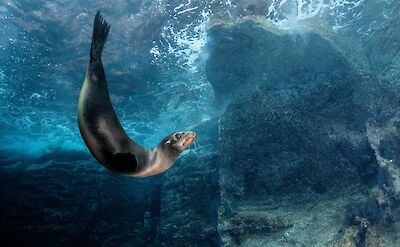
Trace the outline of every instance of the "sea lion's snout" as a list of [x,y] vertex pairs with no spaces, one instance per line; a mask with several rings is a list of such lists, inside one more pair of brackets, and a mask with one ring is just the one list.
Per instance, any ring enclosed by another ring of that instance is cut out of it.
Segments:
[[180,138],[177,143],[178,147],[182,150],[184,150],[191,144],[192,144],[196,137],[196,133],[193,131],[189,131],[187,132],[182,132],[182,136]]

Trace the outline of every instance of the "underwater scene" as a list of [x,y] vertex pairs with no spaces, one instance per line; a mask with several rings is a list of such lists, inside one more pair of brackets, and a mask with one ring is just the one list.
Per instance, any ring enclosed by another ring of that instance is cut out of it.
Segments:
[[0,8],[0,246],[29,246],[270,247],[400,247],[400,0],[104,0],[100,1],[78,0],[2,0]]

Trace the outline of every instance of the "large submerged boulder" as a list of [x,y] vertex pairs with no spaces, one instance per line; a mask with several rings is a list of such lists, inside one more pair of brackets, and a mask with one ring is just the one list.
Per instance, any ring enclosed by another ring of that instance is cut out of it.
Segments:
[[[234,194],[241,198],[262,197],[270,194],[296,192],[307,190],[319,193],[335,188],[338,183],[359,183],[373,175],[374,154],[369,145],[366,135],[366,122],[370,114],[370,105],[365,103],[363,86],[369,84],[333,43],[315,32],[304,32],[292,34],[280,33],[275,28],[249,20],[234,26],[221,25],[216,27],[210,32],[211,40],[218,40],[214,46],[210,44],[211,56],[207,65],[208,75],[217,95],[224,98],[229,93],[235,94],[221,119],[219,148],[222,176],[228,175],[233,187],[238,188]],[[248,67],[245,79],[236,67],[243,67]],[[249,93],[249,86],[256,88],[255,92]],[[235,46],[240,50],[227,49]]]
[[[220,122],[219,147],[220,183],[221,205],[219,213],[219,229],[231,229],[220,233],[222,241],[227,246],[239,246],[249,238],[249,234],[236,235],[243,226],[237,223],[241,208],[254,204],[259,205],[271,204],[271,198],[275,198],[273,204],[279,205],[280,198],[294,197],[307,208],[305,201],[315,201],[315,206],[322,195],[329,194],[324,200],[339,200],[342,208],[351,200],[352,194],[356,197],[363,190],[372,187],[375,180],[377,166],[374,152],[370,146],[366,134],[366,122],[375,110],[375,102],[372,97],[376,92],[373,81],[359,71],[352,63],[353,59],[344,56],[339,45],[316,31],[286,32],[263,22],[247,20],[236,25],[217,25],[210,30],[209,58],[206,65],[207,76],[216,92],[216,98],[228,104]],[[278,214],[266,217],[265,222],[281,222],[269,227],[270,233],[281,237],[291,228],[296,229],[303,219],[297,216],[285,215],[282,220]],[[338,210],[333,204],[327,203],[334,214],[319,214],[319,222],[313,222],[313,226],[327,227],[333,230],[345,223],[345,210]],[[325,240],[313,246],[323,246],[331,241],[328,236],[333,236],[335,232],[323,233],[318,237]],[[298,235],[287,239],[306,244]],[[256,232],[252,232],[253,238],[263,238]],[[256,223],[246,218],[248,226]],[[348,199],[336,199],[341,197],[344,192]],[[260,205],[256,212],[264,211]],[[358,188],[350,193],[349,188]],[[331,221],[336,223],[329,225],[324,225]]]

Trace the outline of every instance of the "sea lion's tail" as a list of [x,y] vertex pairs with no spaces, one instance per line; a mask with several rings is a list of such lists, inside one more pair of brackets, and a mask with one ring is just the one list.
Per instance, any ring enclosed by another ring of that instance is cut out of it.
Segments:
[[93,30],[91,47],[90,54],[90,63],[100,60],[101,60],[101,53],[106,42],[110,27],[110,26],[102,16],[99,10],[96,14],[94,21],[94,26]]

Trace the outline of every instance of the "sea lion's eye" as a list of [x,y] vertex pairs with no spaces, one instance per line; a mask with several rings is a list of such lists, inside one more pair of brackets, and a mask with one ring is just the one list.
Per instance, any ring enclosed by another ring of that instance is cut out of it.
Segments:
[[176,133],[175,135],[175,139],[179,140],[182,136],[182,133]]

